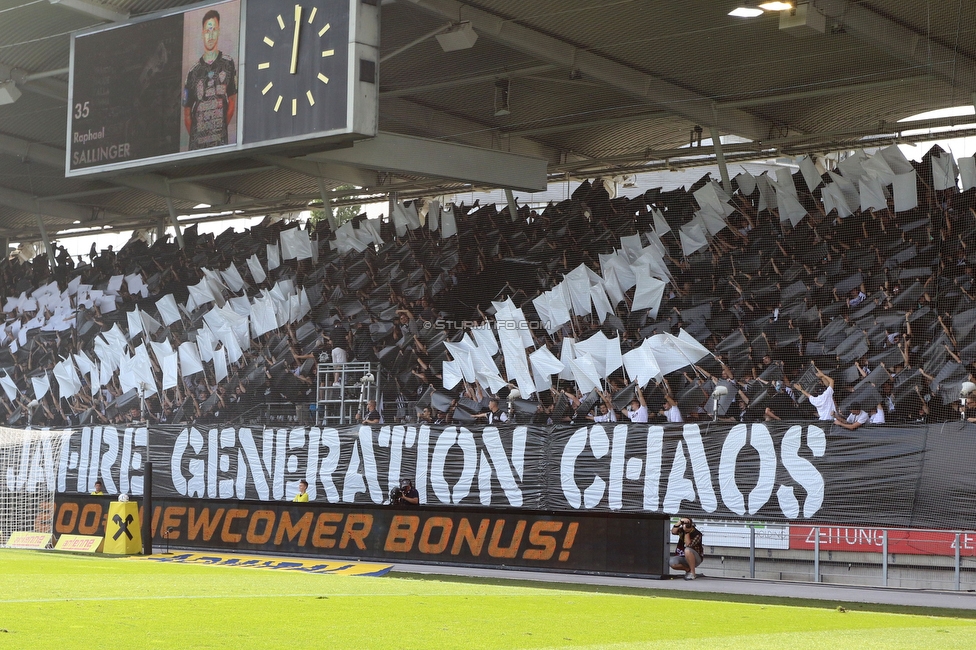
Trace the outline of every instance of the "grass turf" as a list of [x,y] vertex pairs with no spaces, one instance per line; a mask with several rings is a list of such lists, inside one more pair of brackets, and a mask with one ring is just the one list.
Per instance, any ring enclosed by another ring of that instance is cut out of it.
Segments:
[[666,648],[701,646],[711,648],[813,648],[852,643],[877,648],[911,648],[934,643],[961,648],[976,647],[976,622],[965,612],[926,612],[922,615],[889,611],[839,610],[827,603],[807,603],[802,606],[680,597],[639,590],[542,585],[514,582],[422,578],[393,574],[379,578],[310,574],[0,550],[0,648],[318,648],[539,648],[562,647]]

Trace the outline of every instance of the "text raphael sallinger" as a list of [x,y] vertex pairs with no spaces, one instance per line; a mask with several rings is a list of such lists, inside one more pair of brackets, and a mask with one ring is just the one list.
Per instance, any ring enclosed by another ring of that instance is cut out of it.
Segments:
[[72,152],[72,166],[76,166],[125,159],[131,157],[131,148],[128,142],[103,146],[98,146],[98,141],[104,140],[106,132],[104,125],[99,131],[74,132],[72,138],[73,144],[87,145],[92,144],[93,146]]

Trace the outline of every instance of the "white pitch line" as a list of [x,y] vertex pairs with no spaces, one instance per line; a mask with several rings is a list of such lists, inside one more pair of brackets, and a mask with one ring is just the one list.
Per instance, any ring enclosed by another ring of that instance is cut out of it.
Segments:
[[[154,596],[126,596],[106,597],[26,599],[6,600],[0,600],[0,606],[7,604],[19,604],[65,602],[95,602],[149,600],[200,599],[245,599],[268,598],[323,598],[364,597],[368,598],[383,597],[393,597],[397,598],[405,596],[424,597],[494,597],[499,598],[536,596],[540,594],[502,594],[468,593],[447,592],[443,593],[418,593],[396,592],[394,593],[355,593],[329,594],[315,593],[274,594],[230,595],[176,595]],[[621,594],[558,592],[562,595],[571,594],[575,597],[620,596]],[[542,594],[540,595],[557,595],[555,594]]]
[[[328,598],[339,597],[372,596],[375,594],[333,594],[310,593],[306,594],[264,594],[242,595],[176,595],[154,596],[126,596],[91,598],[60,598],[36,599],[0,600],[0,605],[8,604],[27,603],[71,602],[151,600],[188,599],[242,599],[288,597],[307,597],[316,598],[324,596]],[[386,596],[400,596],[404,594],[376,594]]]

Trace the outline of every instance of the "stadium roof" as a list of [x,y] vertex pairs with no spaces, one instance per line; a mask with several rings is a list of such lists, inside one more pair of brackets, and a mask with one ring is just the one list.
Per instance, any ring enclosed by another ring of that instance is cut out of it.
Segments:
[[[814,0],[812,4],[825,15],[823,30],[807,26],[780,30],[781,15],[772,11],[752,20],[730,17],[733,0],[532,0],[382,0],[379,128],[384,133],[414,136],[546,158],[550,178],[581,177],[701,164],[705,147],[689,159],[687,147],[698,126],[707,140],[713,128],[746,141],[724,146],[728,160],[751,160],[849,148],[875,135],[872,143],[907,141],[898,120],[924,111],[971,103],[976,86],[976,3],[923,3],[916,0]],[[112,178],[65,178],[63,170],[70,32],[191,3],[173,0],[0,0],[0,82],[12,80],[23,94],[16,102],[0,106],[0,238],[38,238],[42,221],[51,236],[70,228],[151,226],[168,216],[167,198],[181,215],[234,210],[243,215],[300,210],[337,186],[353,184],[378,197],[395,190],[403,196],[435,195],[469,188],[456,181],[294,159],[245,157]],[[469,22],[479,37],[473,48],[445,53],[432,34],[458,22]],[[509,80],[510,113],[496,115],[496,82]],[[925,122],[922,126],[950,126],[952,119]]]

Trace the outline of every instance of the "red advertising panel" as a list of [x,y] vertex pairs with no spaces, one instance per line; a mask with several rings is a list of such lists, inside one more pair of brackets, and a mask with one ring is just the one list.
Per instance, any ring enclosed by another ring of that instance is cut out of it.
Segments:
[[[791,526],[789,548],[795,550],[811,550],[815,549],[816,531],[819,530],[821,551],[843,551],[881,554],[883,546],[883,529],[877,528],[823,525],[818,528],[803,526]],[[896,554],[955,556],[955,532],[924,530],[890,530],[888,534],[888,553]],[[961,533],[960,538],[960,552],[961,556],[976,557],[976,533]]]

